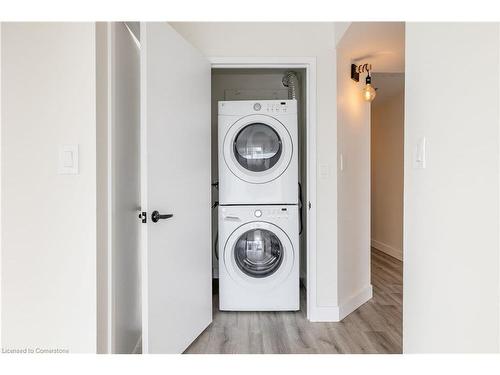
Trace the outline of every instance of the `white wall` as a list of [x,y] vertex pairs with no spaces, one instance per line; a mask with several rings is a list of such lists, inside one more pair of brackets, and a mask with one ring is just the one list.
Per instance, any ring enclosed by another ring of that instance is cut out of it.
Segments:
[[174,28],[207,56],[251,56],[255,57],[280,56],[316,57],[317,65],[317,162],[324,173],[318,174],[317,193],[317,306],[324,307],[325,314],[329,316],[337,307],[337,220],[336,216],[337,206],[336,146],[337,142],[336,127],[336,94],[335,37],[333,23],[171,23]]
[[[1,199],[2,229],[2,348],[41,348],[66,349],[72,352],[96,352],[96,159],[95,32],[93,23],[3,23],[2,28],[2,74],[1,79],[2,101],[2,195]],[[79,144],[80,158],[80,175],[57,175],[59,144]]]
[[398,259],[403,260],[403,190],[404,170],[403,166],[404,156],[403,152],[404,136],[404,74],[373,74],[373,82],[378,89],[376,99],[372,102],[371,111],[371,245],[376,248]]
[[[405,258],[404,271],[404,352],[495,352],[499,350],[499,159],[499,26],[495,23],[408,23],[406,31],[405,206],[404,243]],[[413,169],[412,160],[417,140],[423,136],[427,139],[427,169]]]
[[[370,275],[370,103],[365,102],[362,98],[361,91],[363,83],[357,83],[350,78],[350,69],[353,56],[353,44],[341,41],[337,48],[337,72],[338,110],[338,150],[339,154],[338,179],[338,272],[340,317],[344,317],[372,297]],[[344,35],[348,35],[352,29],[352,25]],[[342,168],[339,162],[342,157]]]

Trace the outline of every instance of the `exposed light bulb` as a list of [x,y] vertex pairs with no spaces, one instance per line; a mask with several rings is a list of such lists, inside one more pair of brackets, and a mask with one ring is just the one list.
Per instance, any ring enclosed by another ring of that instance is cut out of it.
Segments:
[[368,102],[372,102],[376,95],[376,91],[371,84],[371,77],[369,72],[368,70],[368,74],[366,78],[366,85],[363,89],[362,91],[363,99]]
[[363,98],[365,101],[372,102],[376,95],[376,91],[371,84],[368,83],[363,89],[362,92]]

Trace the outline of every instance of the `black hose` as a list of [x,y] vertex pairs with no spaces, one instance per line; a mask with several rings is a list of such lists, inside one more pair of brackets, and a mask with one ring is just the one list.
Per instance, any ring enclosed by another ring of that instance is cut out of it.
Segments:
[[299,235],[301,235],[303,230],[303,220],[302,216],[303,208],[302,187],[300,181],[298,184],[299,186]]

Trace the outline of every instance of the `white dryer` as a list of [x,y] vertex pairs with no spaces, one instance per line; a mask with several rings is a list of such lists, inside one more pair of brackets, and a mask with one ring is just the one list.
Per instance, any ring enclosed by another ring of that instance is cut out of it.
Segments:
[[250,205],[246,206],[219,206],[219,310],[246,311],[290,311],[299,310],[300,306],[299,297],[299,258],[298,207],[287,205],[259,206]]
[[298,204],[298,171],[297,100],[263,100],[261,101],[222,101],[218,102],[219,201],[221,205],[242,204]]

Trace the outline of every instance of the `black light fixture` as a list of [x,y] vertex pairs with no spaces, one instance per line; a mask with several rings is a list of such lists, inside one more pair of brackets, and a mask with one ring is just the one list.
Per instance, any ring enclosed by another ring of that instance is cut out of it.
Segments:
[[361,65],[351,64],[351,77],[355,82],[359,82],[360,74],[366,72],[367,74],[365,82],[366,84],[362,91],[362,95],[364,100],[370,102],[375,98],[376,94],[376,89],[372,86],[371,81],[371,77],[370,72],[372,68],[372,64],[363,64]]

